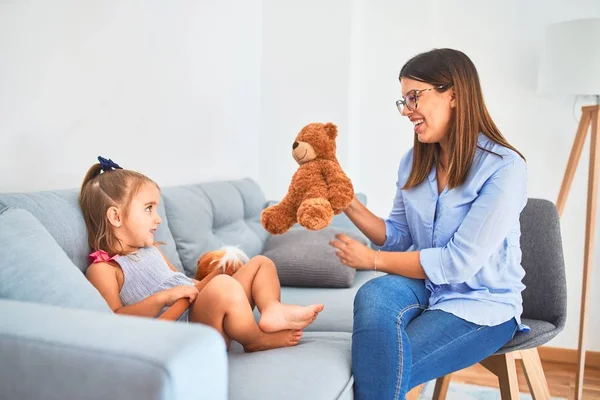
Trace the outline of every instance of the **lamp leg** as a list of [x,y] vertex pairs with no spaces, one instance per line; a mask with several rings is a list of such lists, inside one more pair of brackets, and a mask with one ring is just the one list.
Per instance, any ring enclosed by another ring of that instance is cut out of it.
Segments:
[[586,111],[584,106],[583,111],[577,131],[567,165],[561,186],[558,199],[556,204],[559,216],[562,214],[575,172],[576,171],[587,133],[591,117],[591,112]]
[[587,203],[585,244],[584,253],[584,263],[581,304],[579,336],[578,355],[578,365],[575,389],[576,399],[578,400],[582,399],[585,359],[585,326],[587,306],[587,295],[589,287],[589,276],[591,272],[593,257],[593,246],[595,229],[598,181],[598,172],[597,170],[600,166],[600,141],[598,127],[600,123],[600,106],[590,107],[592,111],[590,114],[592,125],[591,133],[590,150]]

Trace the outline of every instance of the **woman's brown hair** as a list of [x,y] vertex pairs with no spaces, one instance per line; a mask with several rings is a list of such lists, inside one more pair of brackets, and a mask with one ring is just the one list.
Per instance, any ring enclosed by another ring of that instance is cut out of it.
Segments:
[[126,217],[132,199],[145,183],[152,183],[159,186],[143,174],[118,167],[116,169],[103,167],[99,162],[90,167],[83,180],[79,197],[79,202],[84,218],[88,235],[88,244],[93,251],[104,250],[111,256],[119,254],[123,247],[119,240],[115,237],[107,215],[108,208],[115,206],[123,210],[123,216]]
[[[523,155],[508,143],[493,121],[485,105],[483,97],[478,73],[472,61],[463,53],[457,50],[447,49],[436,49],[414,56],[401,69],[399,79],[404,77],[431,84],[435,87],[437,92],[443,92],[452,88],[455,94],[457,103],[453,113],[448,139],[449,162],[447,167],[449,188],[454,188],[463,184],[470,169],[476,152],[478,136],[481,132],[494,142],[516,152],[524,159]],[[412,169],[403,189],[409,189],[419,184],[427,177],[433,166],[438,160],[440,149],[438,143],[432,144],[420,143],[415,132],[413,152]]]

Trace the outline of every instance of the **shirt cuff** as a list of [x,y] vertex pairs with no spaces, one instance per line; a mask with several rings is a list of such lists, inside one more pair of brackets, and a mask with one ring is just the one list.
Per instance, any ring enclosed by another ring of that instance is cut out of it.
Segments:
[[442,259],[442,248],[429,248],[427,249],[420,250],[420,262],[425,274],[430,281],[437,285],[449,284],[444,273]]
[[388,219],[384,220],[385,226],[385,241],[382,246],[377,247],[381,250],[386,251],[393,251],[396,246],[398,240],[395,235],[396,231],[395,227],[393,225]]

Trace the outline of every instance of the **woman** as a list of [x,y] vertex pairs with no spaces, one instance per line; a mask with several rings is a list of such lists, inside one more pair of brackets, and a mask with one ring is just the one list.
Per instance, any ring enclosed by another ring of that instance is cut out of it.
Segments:
[[492,120],[485,106],[476,67],[464,53],[450,49],[435,49],[413,57],[401,68],[400,79],[403,97],[397,101],[398,110],[414,124],[414,146],[401,159],[398,173],[397,190],[390,216],[385,221],[373,214],[355,198],[345,212],[353,222],[379,249],[373,250],[342,234],[331,243],[343,264],[358,269],[371,269],[388,273],[366,283],[355,297],[352,357],[356,399],[404,399],[407,392],[417,385],[479,362],[511,340],[517,330],[529,330],[520,321],[524,271],[521,264],[519,215],[526,203],[526,164],[523,156],[505,140]]

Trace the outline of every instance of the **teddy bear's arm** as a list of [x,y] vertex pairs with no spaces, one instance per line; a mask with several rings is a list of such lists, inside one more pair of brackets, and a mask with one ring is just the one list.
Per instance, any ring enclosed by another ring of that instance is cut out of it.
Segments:
[[329,199],[335,214],[338,214],[349,205],[354,196],[354,189],[351,180],[346,175],[337,163],[332,162],[325,165],[323,169],[324,177],[328,187]]

